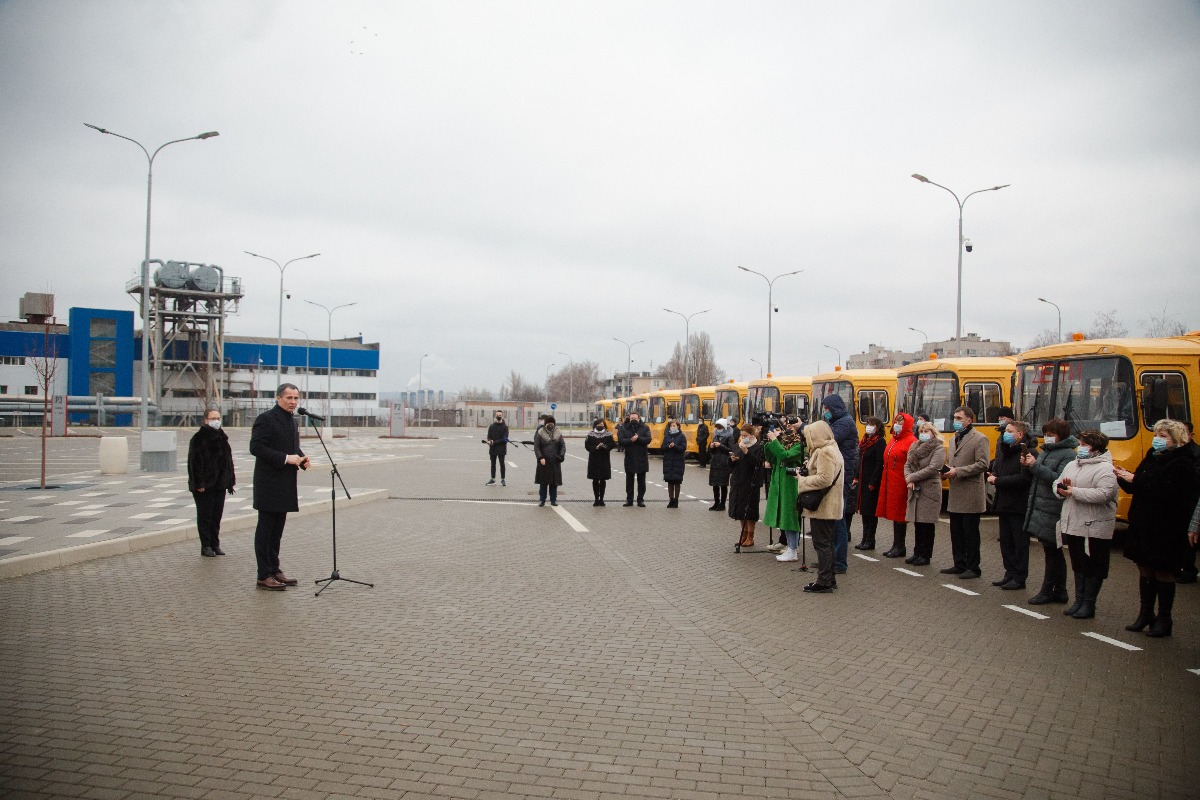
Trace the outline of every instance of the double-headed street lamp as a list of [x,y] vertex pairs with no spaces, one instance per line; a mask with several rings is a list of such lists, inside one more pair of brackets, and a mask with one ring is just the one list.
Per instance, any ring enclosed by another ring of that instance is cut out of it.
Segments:
[[631,350],[633,345],[644,343],[645,340],[640,340],[636,342],[629,343],[613,336],[613,340],[618,342],[627,346],[627,366],[626,379],[627,383],[626,390],[626,394],[632,394],[631,363]]
[[327,312],[327,396],[325,424],[327,431],[331,425],[332,413],[332,330],[331,323],[333,313],[340,309],[356,305],[356,302],[339,305],[332,308],[306,299],[305,302],[323,309]]
[[282,372],[282,320],[284,292],[284,273],[288,265],[297,261],[316,257],[321,254],[316,253],[293,259],[281,264],[274,259],[248,251],[242,251],[251,256],[270,261],[278,267],[280,272],[278,323],[277,350],[277,386],[283,383]]
[[962,256],[964,247],[963,228],[963,208],[967,199],[975,194],[990,191],[994,191],[1011,186],[1006,184],[973,191],[959,200],[958,195],[947,187],[932,181],[920,174],[912,174],[913,178],[925,183],[936,186],[945,190],[953,196],[959,208],[958,228],[957,281],[956,330],[955,338],[957,355],[961,355],[962,321]]
[[768,284],[768,347],[767,370],[768,375],[772,373],[772,316],[774,308],[773,305],[773,285],[774,281],[782,277],[799,274],[805,270],[798,270],[778,275],[773,278],[768,278],[763,274],[739,265],[737,269],[763,277]]
[[690,387],[689,376],[690,334],[690,319],[698,314],[708,313],[711,309],[694,312],[689,315],[685,315],[684,313],[665,308],[664,311],[681,316],[685,319],[685,342],[684,365],[684,379],[682,388],[686,389]]
[[1041,302],[1049,304],[1056,308],[1058,324],[1057,325],[1057,332],[1058,336],[1057,341],[1061,343],[1063,341],[1062,337],[1061,322],[1061,309],[1057,304],[1044,298],[1036,298]]
[[[150,376],[149,371],[150,354],[149,333],[149,276],[151,224],[152,174],[154,159],[162,149],[172,144],[194,140],[204,140],[218,136],[219,132],[211,131],[164,143],[151,153],[137,140],[85,122],[85,126],[99,132],[132,142],[140,148],[148,159],[146,215],[146,225],[144,257],[141,267],[140,276],[142,292],[141,296],[142,340],[140,432],[144,436],[147,425]],[[145,469],[144,456],[141,468]]]

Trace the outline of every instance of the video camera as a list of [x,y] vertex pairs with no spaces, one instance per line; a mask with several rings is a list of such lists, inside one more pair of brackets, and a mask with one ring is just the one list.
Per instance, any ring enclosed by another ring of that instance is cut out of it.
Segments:
[[763,436],[770,431],[781,427],[794,425],[800,421],[799,417],[776,412],[763,412],[753,416],[751,421],[753,425],[761,428]]

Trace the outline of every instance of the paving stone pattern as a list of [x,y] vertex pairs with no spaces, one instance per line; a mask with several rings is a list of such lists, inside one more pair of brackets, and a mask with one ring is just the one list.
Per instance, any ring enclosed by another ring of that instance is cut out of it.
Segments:
[[[608,508],[593,508],[581,461],[568,459],[560,509],[535,507],[531,455],[513,452],[508,487],[485,488],[487,453],[465,432],[446,432],[429,457],[348,467],[347,483],[391,486],[393,498],[350,508],[338,515],[338,564],[343,577],[376,582],[374,589],[337,582],[316,599],[312,580],[330,575],[329,519],[321,514],[291,520],[283,542],[284,567],[303,581],[283,594],[255,591],[250,531],[230,535],[225,558],[200,559],[191,545],[173,545],[0,581],[0,797],[382,798],[601,797],[1176,798],[1196,798],[1200,689],[1196,587],[1180,587],[1175,637],[1157,642],[1121,629],[1137,609],[1132,568],[1117,555],[1095,621],[1066,620],[1055,605],[1041,621],[1005,609],[1031,593],[1002,592],[986,584],[999,567],[993,525],[985,526],[985,580],[971,582],[972,598],[944,589],[948,531],[940,525],[935,564],[904,576],[890,562],[855,559],[833,595],[804,595],[799,588],[813,577],[760,552],[733,553],[736,524],[697,501],[665,510],[665,489],[652,489],[649,509],[619,508],[622,491],[613,484]],[[690,466],[683,493],[704,497],[706,474]],[[1079,635],[1086,629],[1144,648],[1131,653]]]

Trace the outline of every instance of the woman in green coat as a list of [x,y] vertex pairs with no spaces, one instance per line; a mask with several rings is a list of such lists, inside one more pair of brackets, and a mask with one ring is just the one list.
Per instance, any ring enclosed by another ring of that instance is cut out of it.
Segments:
[[787,469],[801,466],[804,462],[805,452],[804,440],[800,433],[801,423],[768,431],[764,457],[766,465],[770,467],[770,481],[764,521],[768,526],[780,529],[786,537],[787,546],[777,557],[777,561],[797,561],[801,520],[797,505],[797,479]]

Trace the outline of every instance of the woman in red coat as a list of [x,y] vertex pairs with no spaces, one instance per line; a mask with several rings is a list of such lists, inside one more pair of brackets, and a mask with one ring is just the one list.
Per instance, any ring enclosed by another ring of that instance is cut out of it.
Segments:
[[916,441],[913,431],[913,418],[905,413],[897,413],[892,424],[893,437],[884,451],[882,476],[877,507],[877,516],[893,522],[893,546],[882,555],[888,558],[898,558],[906,556],[905,540],[907,527],[906,521],[908,492],[904,471],[909,449]]

